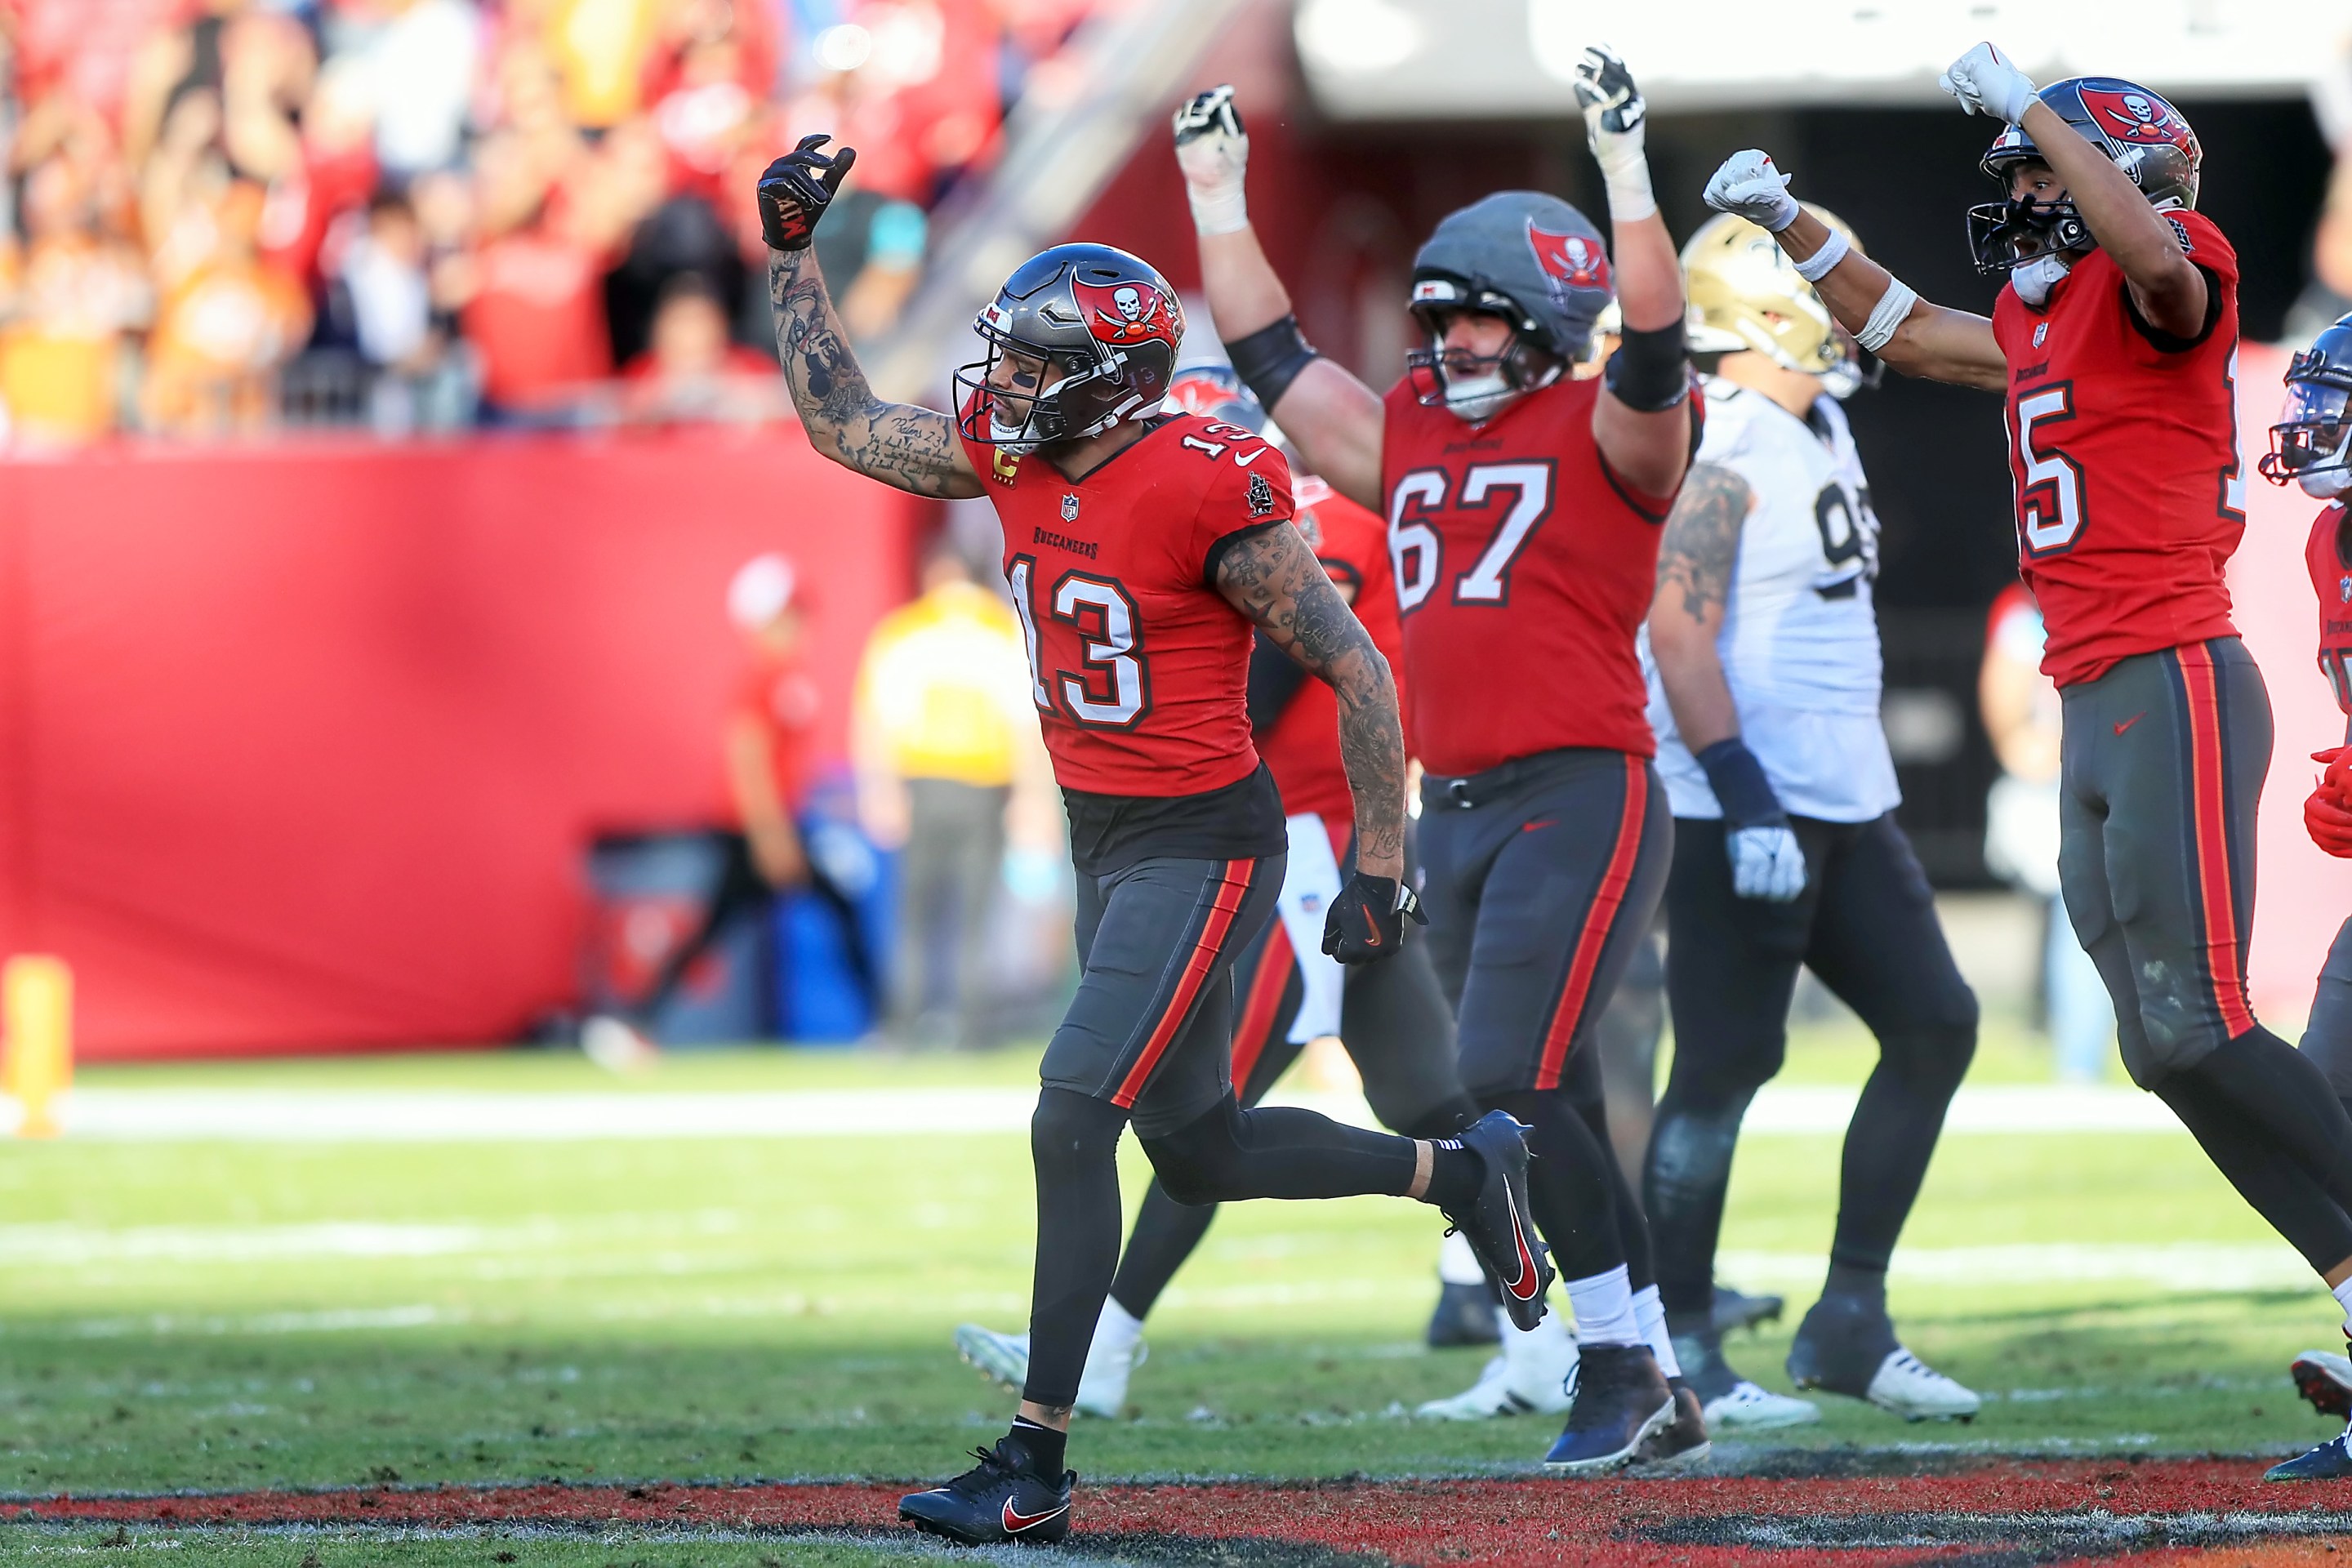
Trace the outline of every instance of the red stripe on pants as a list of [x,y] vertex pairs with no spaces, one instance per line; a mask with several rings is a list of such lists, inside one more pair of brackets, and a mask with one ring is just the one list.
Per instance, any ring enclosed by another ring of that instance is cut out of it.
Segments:
[[2209,649],[2200,643],[2177,648],[2188,700],[2192,767],[2192,834],[2205,948],[2217,1005],[2231,1039],[2257,1026],[2248,999],[2236,922],[2228,845],[2226,776],[2216,668]]
[[1629,887],[1643,834],[1647,804],[1645,766],[1641,757],[1625,756],[1627,778],[1620,825],[1609,863],[1581,927],[1563,992],[1549,1023],[1534,1088],[1549,1090],[1559,1087],[1576,1031],[1589,996],[1593,977]]
[[1139,1058],[1111,1100],[1120,1109],[1130,1109],[1185,1019],[1213,969],[1235,915],[1250,886],[1256,863],[1249,858],[1225,861],[1202,931],[1186,961],[1171,1002],[1155,1025]]
[[1271,921],[1267,938],[1237,1024],[1233,1042],[1231,1075],[1235,1094],[1240,1096],[1264,1053],[1289,977],[1296,966],[1295,953],[1286,927],[1279,919]]

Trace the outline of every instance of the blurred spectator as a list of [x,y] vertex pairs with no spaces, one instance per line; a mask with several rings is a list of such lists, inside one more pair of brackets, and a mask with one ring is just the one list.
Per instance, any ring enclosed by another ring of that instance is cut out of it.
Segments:
[[421,429],[447,430],[471,422],[473,396],[469,362],[461,346],[453,344],[435,310],[426,234],[409,201],[386,191],[371,201],[366,229],[346,249],[340,270],[349,296],[359,353],[373,373],[370,389],[371,425],[380,433],[395,437]]
[[925,560],[921,595],[878,623],[862,657],[852,722],[860,816],[877,844],[901,849],[898,928],[886,1027],[902,1044],[985,1045],[982,1010],[987,999],[988,917],[1003,878],[1008,812],[1017,783],[1037,790],[1044,773],[1030,690],[1031,676],[1017,621],[1003,599],[975,583],[970,564],[952,545],[941,544]]
[[2044,636],[2041,612],[2022,584],[2006,589],[1990,611],[1979,690],[1982,718],[2005,776],[1995,782],[1988,800],[1987,868],[2042,904],[2047,923],[2042,974],[2058,1076],[2069,1081],[2094,1082],[2105,1077],[2115,1025],[2111,998],[2066,915],[2058,880],[2061,707],[2056,687],[2041,670]]
[[814,242],[825,277],[847,280],[836,296],[844,326],[856,342],[871,341],[889,331],[919,282],[927,235],[927,220],[922,210],[909,202],[885,198],[861,186],[855,170],[848,188],[830,207]]
[[667,422],[692,421],[755,422],[783,417],[790,405],[773,358],[730,342],[727,315],[717,292],[700,274],[687,271],[674,276],[664,289],[654,320],[649,348],[626,368],[623,406],[625,416],[635,421]]
[[179,435],[216,435],[257,430],[271,422],[279,370],[306,339],[310,324],[310,301],[299,283],[260,260],[257,240],[265,196],[259,184],[234,179],[202,206],[208,244],[166,289],[157,317],[143,402],[145,420],[154,430]]
[[353,67],[373,122],[373,152],[379,165],[396,182],[455,165],[460,155],[481,52],[482,20],[472,0],[341,0],[322,20],[329,55]]
[[562,79],[563,107],[572,123],[592,130],[607,129],[639,112],[650,53],[659,33],[662,0],[537,0],[537,4],[516,4],[511,10],[518,18],[541,13],[541,40]]
[[147,275],[135,250],[101,234],[95,193],[84,170],[58,155],[35,167],[24,183],[22,212],[28,240],[20,257],[11,248],[0,267],[0,395],[17,439],[37,443],[89,441],[115,427],[127,369],[126,334],[147,324],[153,310]]

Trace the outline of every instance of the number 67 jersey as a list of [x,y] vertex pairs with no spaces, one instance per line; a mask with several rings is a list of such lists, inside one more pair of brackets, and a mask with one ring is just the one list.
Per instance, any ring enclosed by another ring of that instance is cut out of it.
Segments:
[[2244,531],[2243,481],[2237,447],[2234,384],[2239,327],[2237,257],[2210,218],[2185,209],[2162,214],[2185,254],[2206,274],[2210,305],[2201,332],[2178,339],[2139,318],[2119,266],[2104,248],[2083,255],[2038,310],[2004,285],[1993,309],[1992,328],[2008,363],[2008,426],[2021,574],[2032,589],[2048,629],[2042,669],[2061,688],[2096,679],[2123,658],[2235,634],[2223,570]]
[[1639,492],[1606,468],[1591,427],[1600,381],[1559,381],[1517,398],[1492,419],[1474,426],[1444,408],[1422,405],[1411,376],[1386,394],[1382,480],[1407,671],[1408,731],[1426,769],[1437,775],[1475,774],[1520,756],[1565,748],[1604,748],[1647,758],[1654,752],[1635,638],[1653,597],[1661,530],[1673,499]]

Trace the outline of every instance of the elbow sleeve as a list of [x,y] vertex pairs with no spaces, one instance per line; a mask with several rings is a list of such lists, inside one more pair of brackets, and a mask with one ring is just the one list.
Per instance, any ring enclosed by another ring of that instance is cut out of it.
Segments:
[[1294,380],[1318,354],[1303,338],[1295,315],[1290,315],[1226,345],[1236,376],[1252,391],[1269,416]]
[[1683,325],[1679,321],[1659,330],[1627,329],[1604,370],[1604,384],[1620,401],[1637,412],[1661,412],[1677,405],[1687,395],[1689,386]]

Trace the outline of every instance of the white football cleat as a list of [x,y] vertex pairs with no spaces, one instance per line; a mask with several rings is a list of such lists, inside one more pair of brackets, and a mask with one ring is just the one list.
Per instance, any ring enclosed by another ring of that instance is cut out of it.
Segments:
[[1811,1402],[1768,1391],[1750,1381],[1742,1379],[1727,1393],[1704,1404],[1703,1412],[1706,1426],[1711,1432],[1718,1429],[1758,1430],[1790,1427],[1816,1423],[1821,1419],[1820,1408]]
[[1872,1404],[1909,1420],[1943,1419],[1970,1420],[1980,1411],[1980,1396],[1945,1374],[1936,1372],[1901,1346],[1888,1353],[1871,1380],[1864,1396]]
[[[1074,1407],[1083,1413],[1104,1417],[1117,1417],[1125,1405],[1129,1375],[1148,1356],[1147,1347],[1139,1340],[1130,1341],[1125,1349],[1112,1349],[1105,1345],[1099,1331],[1083,1372]],[[1025,1384],[1029,1362],[1029,1335],[1004,1334],[968,1322],[954,1330],[954,1342],[961,1358],[998,1383],[1017,1393]]]
[[661,1050],[639,1029],[623,1018],[611,1015],[598,1015],[589,1017],[582,1026],[580,1036],[581,1051],[590,1060],[608,1072],[623,1074],[644,1070],[658,1063]]
[[1563,1385],[1577,1364],[1577,1347],[1558,1314],[1549,1314],[1532,1331],[1519,1331],[1497,1310],[1503,1350],[1487,1363],[1475,1384],[1460,1394],[1423,1404],[1414,1411],[1417,1418],[1475,1421],[1530,1413],[1554,1415],[1565,1413],[1572,1403]]
[[2290,1373],[2300,1394],[2321,1414],[2339,1419],[2352,1419],[2352,1358],[2319,1349],[2304,1352],[2293,1362]]

